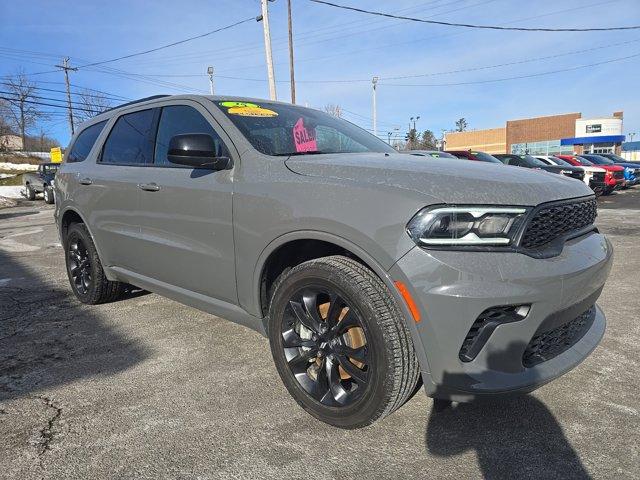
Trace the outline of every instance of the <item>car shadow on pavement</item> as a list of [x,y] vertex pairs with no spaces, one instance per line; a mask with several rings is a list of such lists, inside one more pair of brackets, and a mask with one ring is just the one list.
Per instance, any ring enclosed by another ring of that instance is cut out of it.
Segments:
[[[429,453],[443,457],[454,456],[470,450],[475,451],[483,478],[494,479],[539,478],[586,479],[591,478],[574,449],[564,434],[563,429],[549,409],[539,400],[528,394],[511,394],[477,399],[468,403],[459,403],[452,407],[439,411],[433,408],[426,429],[426,447]],[[488,356],[488,365],[496,364],[503,352]],[[445,374],[447,384],[455,383],[455,375]],[[521,352],[525,349],[519,344],[510,346],[505,351],[515,348]],[[470,378],[465,376],[459,380],[468,382]]]
[[104,322],[97,311],[100,307],[85,306],[76,300],[67,284],[54,284],[50,281],[45,281],[45,274],[24,266],[27,257],[22,256],[20,261],[0,250],[0,278],[10,281],[0,285],[0,401],[29,396],[37,396],[40,392],[74,382],[87,377],[112,375],[130,368],[148,357],[150,352],[136,340],[129,339]]

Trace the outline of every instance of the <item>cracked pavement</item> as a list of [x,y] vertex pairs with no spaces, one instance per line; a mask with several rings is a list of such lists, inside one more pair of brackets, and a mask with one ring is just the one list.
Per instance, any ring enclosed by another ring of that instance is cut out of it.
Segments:
[[374,426],[354,431],[342,431],[322,424],[303,412],[287,393],[273,367],[267,340],[250,330],[150,293],[134,292],[116,303],[88,307],[76,301],[68,286],[61,249],[53,223],[52,208],[39,201],[0,211],[0,478],[40,479],[67,478],[313,478],[317,480],[333,478],[640,478],[640,376],[640,299],[637,274],[640,270],[640,187],[599,200],[599,228],[610,236],[616,250],[613,271],[599,302],[608,316],[608,329],[602,344],[585,362],[563,377],[529,395],[461,405],[441,413],[432,413],[432,402],[421,391],[401,409]]

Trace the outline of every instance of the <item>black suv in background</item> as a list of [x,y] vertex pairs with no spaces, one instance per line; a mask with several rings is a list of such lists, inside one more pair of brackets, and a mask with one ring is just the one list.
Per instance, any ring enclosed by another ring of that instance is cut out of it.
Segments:
[[549,165],[538,159],[530,155],[504,154],[495,154],[494,156],[506,165],[523,167],[528,168],[544,170],[552,173],[561,174],[568,177],[584,181],[584,170],[579,167],[569,166]]

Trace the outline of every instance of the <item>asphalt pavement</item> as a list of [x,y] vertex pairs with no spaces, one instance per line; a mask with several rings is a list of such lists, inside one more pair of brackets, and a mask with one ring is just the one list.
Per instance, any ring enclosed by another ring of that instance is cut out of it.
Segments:
[[599,301],[608,318],[608,328],[603,342],[585,362],[563,377],[529,395],[460,405],[440,413],[433,413],[431,400],[421,391],[402,408],[376,425],[348,432],[324,425],[305,413],[287,393],[273,366],[267,340],[251,330],[152,294],[136,291],[116,303],[87,307],[73,298],[65,273],[63,255],[53,221],[53,208],[39,201],[0,211],[0,477],[13,479],[106,478],[290,479],[465,478],[640,478],[640,186],[600,200],[598,227],[610,237],[615,249],[614,269]]

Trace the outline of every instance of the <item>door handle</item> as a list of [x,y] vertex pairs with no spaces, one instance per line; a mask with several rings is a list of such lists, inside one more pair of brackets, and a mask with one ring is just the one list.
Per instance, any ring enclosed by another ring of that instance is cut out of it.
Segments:
[[83,178],[79,180],[79,183],[82,185],[90,185],[93,183],[92,179],[88,178]]
[[160,186],[153,182],[152,183],[144,184],[138,184],[137,187],[145,191],[155,192],[160,190]]

